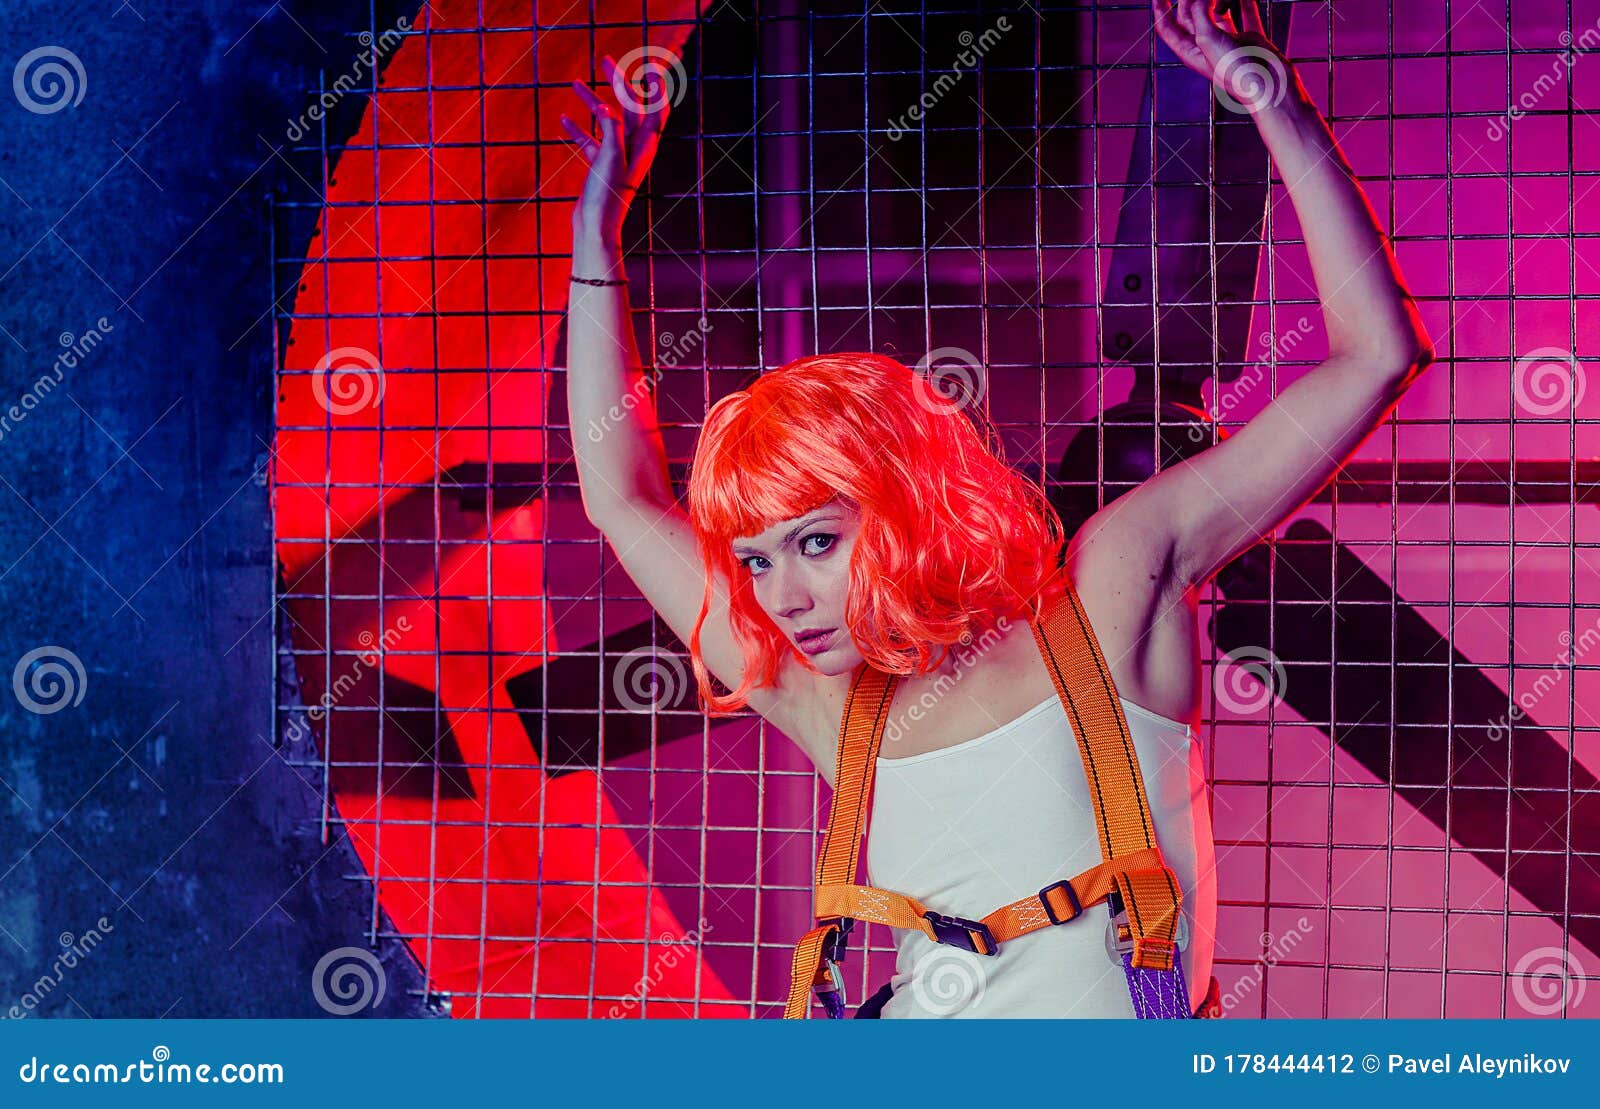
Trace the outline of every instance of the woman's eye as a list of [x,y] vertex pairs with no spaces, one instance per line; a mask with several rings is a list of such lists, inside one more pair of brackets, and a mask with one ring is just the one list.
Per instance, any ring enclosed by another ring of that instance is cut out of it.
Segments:
[[[827,540],[826,546],[813,553],[818,554],[825,554],[835,546],[838,537],[830,533],[814,533],[802,539],[800,545],[802,552],[806,552],[806,544],[814,540]],[[750,573],[755,573],[756,569],[752,564],[758,562],[764,563],[767,561],[761,556],[749,556],[739,561]]]

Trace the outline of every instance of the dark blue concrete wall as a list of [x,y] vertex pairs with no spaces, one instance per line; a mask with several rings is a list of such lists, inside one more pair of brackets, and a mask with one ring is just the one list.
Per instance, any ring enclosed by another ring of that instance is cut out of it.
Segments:
[[[362,2],[112,3],[6,5],[1,77],[38,46],[66,48],[82,63],[82,101],[51,112],[32,111],[0,84],[0,584],[5,600],[0,685],[0,1014],[120,1017],[320,1016],[312,972],[324,955],[386,931],[360,864],[342,836],[320,842],[321,794],[314,774],[290,765],[272,735],[273,561],[264,468],[271,438],[271,289],[266,196],[316,197],[280,153],[289,123],[306,109],[319,72],[346,72],[358,46],[354,32],[393,15]],[[379,938],[386,996],[360,1015],[427,1016],[417,966],[398,940]],[[316,216],[312,205],[285,225],[302,250]],[[348,128],[360,106],[352,97],[333,123]],[[69,368],[57,357],[93,343]],[[16,672],[18,662],[42,647],[52,651]]]

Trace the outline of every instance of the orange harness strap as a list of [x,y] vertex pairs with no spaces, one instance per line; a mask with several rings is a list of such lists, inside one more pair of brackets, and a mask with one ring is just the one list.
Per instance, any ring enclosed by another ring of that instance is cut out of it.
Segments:
[[1127,919],[1116,934],[1133,942],[1132,966],[1166,970],[1173,964],[1181,891],[1176,876],[1161,858],[1134,747],[1112,679],[1074,589],[1062,570],[1065,591],[1048,613],[1029,622],[1077,740],[1098,825],[1103,863],[999,908],[977,921],[934,914],[908,895],[855,883],[863,825],[888,709],[900,678],[863,663],[854,676],[842,721],[830,817],[815,881],[814,912],[818,924],[797,943],[785,1018],[808,1017],[813,992],[826,996],[835,1012],[842,1007],[843,989],[837,963],[855,919],[918,930],[943,943],[939,928],[964,934],[965,946],[981,954],[995,954],[995,945],[1050,925],[1069,921],[1114,892],[1120,897]]
[[[842,718],[829,820],[814,885],[820,887],[855,883],[862,831],[862,823],[890,703],[900,677],[863,663],[856,671]],[[844,939],[839,920],[825,922],[807,932],[796,947],[790,991],[785,1010],[785,1018],[802,1018],[808,1016],[813,987],[820,993],[836,991],[842,1000],[843,988],[838,974],[834,935]]]
[[[983,925],[997,944],[1073,918],[1087,908],[1104,900],[1114,886],[1114,873],[1119,869],[1161,865],[1161,853],[1151,848],[1096,865],[1064,883],[1056,883],[1037,893],[1004,905],[975,922]],[[919,930],[937,943],[941,938],[926,917],[928,910],[920,901],[900,893],[870,886],[843,884],[820,885],[815,892],[817,917],[845,917],[893,927]],[[975,937],[982,945],[985,935],[980,932]],[[991,954],[980,945],[977,954]]]
[[1102,857],[1108,864],[1151,849],[1159,856],[1153,864],[1131,866],[1115,871],[1115,887],[1121,898],[1134,947],[1133,968],[1171,969],[1182,893],[1175,873],[1161,861],[1148,801],[1132,738],[1111,675],[1074,587],[1064,578],[1066,589],[1044,617],[1030,622],[1037,644],[1062,701],[1079,748],[1100,833]]

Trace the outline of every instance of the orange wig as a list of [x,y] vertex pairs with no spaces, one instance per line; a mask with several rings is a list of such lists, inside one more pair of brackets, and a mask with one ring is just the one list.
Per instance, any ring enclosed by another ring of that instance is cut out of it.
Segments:
[[[897,674],[926,673],[943,662],[931,649],[975,640],[1005,618],[1028,615],[1060,594],[1062,524],[1042,490],[1002,461],[1003,448],[989,449],[974,422],[923,377],[891,357],[867,351],[800,357],[718,401],[708,413],[693,457],[688,488],[689,515],[707,573],[702,606],[688,645],[705,710],[713,716],[741,709],[751,689],[775,683],[781,658],[788,652],[815,674],[816,668],[793,646],[754,599],[749,573],[732,553],[732,543],[842,497],[860,511],[860,526],[850,557],[845,625],[866,663]],[[712,604],[715,578],[728,582],[730,627],[748,662],[739,688],[718,697],[700,651],[700,632]]]

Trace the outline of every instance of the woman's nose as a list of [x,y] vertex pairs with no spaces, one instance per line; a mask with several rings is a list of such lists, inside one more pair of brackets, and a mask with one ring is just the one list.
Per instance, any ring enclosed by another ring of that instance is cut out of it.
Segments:
[[809,590],[801,574],[784,567],[774,567],[773,598],[774,609],[783,619],[793,619],[809,610],[810,606]]

